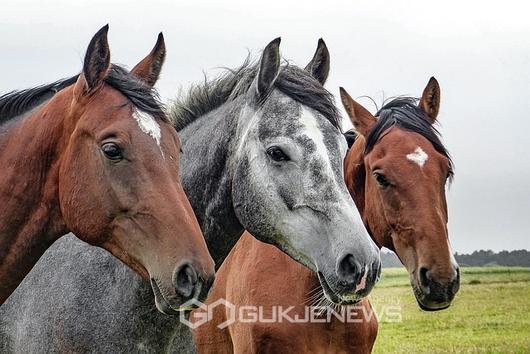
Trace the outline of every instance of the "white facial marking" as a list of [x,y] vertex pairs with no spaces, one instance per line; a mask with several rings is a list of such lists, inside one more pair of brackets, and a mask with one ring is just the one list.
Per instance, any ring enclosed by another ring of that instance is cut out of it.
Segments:
[[[318,124],[317,118],[315,116],[310,110],[303,106],[300,118],[300,122],[304,125],[304,133],[316,144],[316,153],[324,163],[325,167],[321,172],[329,177],[335,184],[336,190],[344,190],[346,194],[341,195],[340,205],[339,208],[349,215],[354,218],[356,223],[364,228],[359,212],[346,189],[342,177],[343,176],[342,163],[341,166],[340,180],[341,185],[336,184],[338,183],[334,177],[334,173],[328,151],[324,141],[324,137]],[[340,150],[341,156],[341,162],[345,158],[347,151],[347,143],[343,138]]]
[[305,134],[315,143],[316,147],[316,155],[320,157],[324,161],[326,165],[326,171],[322,171],[327,175],[333,180],[333,171],[327,148],[324,142],[324,137],[319,126],[316,118],[312,112],[308,109],[302,105],[302,110],[300,118],[300,122],[304,125],[305,130]]
[[419,147],[417,147],[414,152],[406,155],[407,159],[417,164],[421,167],[423,167],[425,163],[428,159],[428,155]]
[[138,110],[134,110],[133,116],[141,130],[146,134],[153,138],[158,146],[162,152],[160,143],[161,139],[161,130],[159,125],[153,117],[147,113]]

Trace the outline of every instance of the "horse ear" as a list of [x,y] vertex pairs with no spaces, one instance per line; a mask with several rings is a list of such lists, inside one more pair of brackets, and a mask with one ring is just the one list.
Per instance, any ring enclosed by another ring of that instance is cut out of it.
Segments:
[[83,68],[83,75],[86,81],[86,89],[89,91],[99,86],[103,81],[106,76],[110,66],[110,51],[107,39],[109,25],[107,24],[94,35],[90,42],[85,56]]
[[159,33],[157,41],[154,47],[150,53],[130,71],[132,73],[151,87],[153,87],[157,81],[159,77],[166,55],[166,49],[163,34]]
[[340,87],[340,94],[343,105],[351,121],[354,126],[356,131],[361,135],[365,137],[367,136],[370,130],[377,121],[375,117],[367,110],[361,105],[354,100],[350,96],[343,87]]
[[426,112],[429,119],[429,121],[432,125],[436,120],[436,118],[439,112],[440,100],[441,90],[440,92],[440,87],[437,81],[434,77],[431,77],[428,83],[423,92],[421,99],[419,103],[419,107]]
[[263,97],[267,95],[274,84],[279,74],[280,66],[280,58],[279,47],[281,40],[280,36],[269,43],[265,48],[261,57],[260,66],[258,74],[257,89],[258,96]]
[[330,67],[330,57],[328,49],[323,39],[321,37],[318,42],[317,48],[315,53],[312,59],[305,68],[306,71],[310,72],[312,76],[316,79],[323,85],[324,85],[327,79],[329,73]]

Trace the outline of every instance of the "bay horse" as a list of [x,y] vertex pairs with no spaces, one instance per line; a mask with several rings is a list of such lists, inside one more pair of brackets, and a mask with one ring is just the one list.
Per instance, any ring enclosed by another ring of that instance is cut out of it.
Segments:
[[[209,249],[218,268],[245,229],[316,271],[329,296],[345,303],[354,302],[369,292],[380,272],[379,250],[366,231],[344,182],[343,160],[348,149],[339,127],[339,114],[332,95],[321,85],[329,70],[329,55],[321,45],[305,70],[292,64],[282,64],[279,52],[280,39],[276,39],[267,45],[258,62],[246,61],[242,66],[192,88],[186,96],[176,101],[169,112],[183,142],[181,164],[182,183],[200,224]],[[0,343],[14,352],[53,351],[92,351],[96,352],[135,351],[160,352],[164,351],[193,352],[194,348],[190,329],[180,324],[178,319],[160,315],[149,306],[152,296],[141,279],[98,249],[89,249],[71,236],[49,251],[0,311]],[[113,281],[112,291],[107,290],[106,281]],[[45,270],[55,266],[57,271],[51,274]],[[98,269],[105,269],[104,277],[98,274]]]
[[152,87],[158,78],[166,52],[161,34],[153,51],[130,72],[110,62],[110,52],[107,40],[108,24],[98,31],[91,40],[85,55],[82,73],[71,78],[36,88],[8,93],[0,97],[0,204],[0,305],[4,303],[45,251],[62,235],[73,231],[82,241],[104,248],[151,283],[159,311],[172,314],[186,301],[206,294],[214,274],[214,264],[209,254],[199,226],[181,185],[179,174],[179,139],[162,108]]
[[[440,89],[436,79],[430,78],[418,106],[413,98],[399,97],[385,104],[378,113],[379,119],[352,99],[344,89],[339,89],[343,104],[356,130],[345,134],[352,145],[345,159],[345,182],[375,242],[396,252],[410,274],[412,288],[421,309],[432,311],[447,308],[459,289],[459,272],[448,242],[445,190],[446,181],[453,176],[452,162],[433,125],[439,109]],[[354,307],[350,321],[341,321],[334,317],[326,323],[258,322],[235,322],[223,328],[219,328],[229,317],[231,309],[224,306],[213,307],[213,319],[193,330],[198,353],[370,353],[377,335],[377,319],[368,300],[364,299]],[[276,249],[245,234],[236,245],[216,275],[216,280],[206,305],[215,304],[220,299],[224,299],[239,309],[249,305],[261,305],[268,319],[274,307],[292,308],[289,315],[303,318],[306,305],[329,306],[337,311],[341,307],[323,298],[316,276],[308,269],[292,261]]]

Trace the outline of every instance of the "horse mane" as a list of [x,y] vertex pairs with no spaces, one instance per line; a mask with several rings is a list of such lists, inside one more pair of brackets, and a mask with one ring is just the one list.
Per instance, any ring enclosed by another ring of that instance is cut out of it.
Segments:
[[[192,86],[186,96],[181,96],[176,98],[169,110],[170,118],[178,132],[202,116],[216,109],[225,103],[233,100],[247,93],[253,82],[259,70],[259,62],[252,62],[248,56],[243,64],[235,69],[226,69],[222,74],[212,80],[205,77],[204,82]],[[338,129],[340,129],[340,115],[335,103],[333,95],[328,91],[308,72],[294,65],[285,64],[280,67],[280,72],[273,86],[294,100],[319,112]]]
[[425,111],[418,107],[418,99],[413,97],[401,96],[393,99],[383,105],[381,109],[376,113],[377,121],[370,131],[366,138],[365,153],[370,152],[378,141],[390,127],[396,126],[404,130],[413,132],[419,134],[428,140],[438,152],[448,158],[450,170],[450,177],[453,178],[454,166],[450,155],[440,139],[440,134],[436,128],[430,123]]
[[50,84],[42,85],[32,88],[21,90],[15,90],[0,96],[0,124],[4,123],[11,119],[31,110],[49,99],[59,91],[71,85],[76,82],[78,75],[77,75],[70,78],[59,80]]
[[[107,75],[104,79],[105,83],[122,93],[136,108],[166,122],[167,118],[162,108],[157,91],[147,85],[127,70],[117,65],[113,64],[109,70]],[[10,120],[27,112],[50,99],[59,91],[75,83],[79,76],[79,74],[69,78],[59,80],[50,84],[42,85],[32,88],[21,90],[15,90],[0,96],[0,125]]]

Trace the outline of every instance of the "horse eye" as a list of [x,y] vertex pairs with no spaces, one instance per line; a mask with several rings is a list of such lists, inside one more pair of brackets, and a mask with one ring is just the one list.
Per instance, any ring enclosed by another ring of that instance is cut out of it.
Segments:
[[283,161],[289,161],[290,159],[283,151],[281,148],[274,146],[267,149],[267,155],[273,160],[278,162]]
[[373,174],[376,180],[379,185],[380,186],[384,188],[390,186],[390,183],[385,176],[378,172],[374,172]]
[[101,149],[107,158],[115,161],[123,159],[122,152],[120,148],[117,144],[113,143],[104,143],[106,144],[102,145]]

